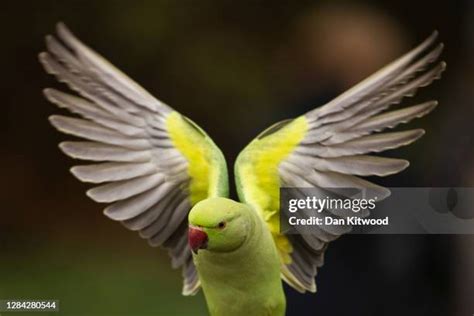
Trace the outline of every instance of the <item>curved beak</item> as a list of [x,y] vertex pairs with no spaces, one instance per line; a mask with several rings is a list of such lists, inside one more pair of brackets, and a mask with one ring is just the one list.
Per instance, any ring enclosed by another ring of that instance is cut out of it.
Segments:
[[201,229],[197,227],[189,226],[188,233],[188,243],[192,251],[196,254],[197,254],[199,249],[205,249],[207,248],[208,238],[207,234]]

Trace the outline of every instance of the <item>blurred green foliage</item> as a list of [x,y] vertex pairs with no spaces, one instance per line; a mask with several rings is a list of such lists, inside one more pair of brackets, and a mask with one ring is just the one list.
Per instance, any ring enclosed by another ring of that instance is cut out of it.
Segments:
[[[60,315],[138,315],[207,315],[206,306],[201,292],[193,297],[182,297],[180,285],[182,281],[178,272],[172,272],[165,257],[136,256],[131,258],[129,253],[105,251],[90,244],[78,251],[70,248],[43,248],[23,254],[2,256],[0,263],[0,298],[5,299],[60,299]],[[40,315],[58,315],[52,312]],[[18,312],[13,315],[23,314]]]

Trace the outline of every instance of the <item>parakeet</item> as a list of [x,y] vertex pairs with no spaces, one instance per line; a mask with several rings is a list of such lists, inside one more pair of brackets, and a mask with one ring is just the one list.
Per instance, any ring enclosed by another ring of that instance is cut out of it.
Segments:
[[279,191],[280,187],[369,188],[388,196],[389,191],[358,176],[385,176],[400,172],[408,166],[409,161],[368,155],[412,143],[424,134],[423,129],[378,133],[430,113],[438,103],[432,101],[394,110],[389,108],[441,76],[445,62],[437,62],[443,48],[442,44],[436,44],[436,32],[414,49],[331,101],[296,118],[276,123],[257,136],[239,155],[235,164],[235,179],[240,203],[229,199],[227,168],[223,154],[209,136],[191,120],[157,99],[76,38],[62,23],[57,25],[57,37],[46,36],[47,51],[40,53],[39,58],[47,72],[66,84],[80,96],[49,89],[43,90],[47,99],[61,108],[68,110],[76,116],[51,115],[50,123],[60,131],[85,140],[61,142],[59,147],[68,157],[95,162],[70,168],[73,175],[82,181],[98,184],[86,194],[95,201],[109,204],[103,212],[106,216],[137,232],[152,246],[160,246],[168,250],[174,268],[182,267],[184,282],[182,295],[193,295],[202,287],[211,315],[284,315],[286,305],[282,282],[301,292],[316,292],[315,277],[324,260],[324,253],[329,243],[339,237],[344,231],[325,230],[323,226],[309,234],[291,235],[280,232],[279,211]]

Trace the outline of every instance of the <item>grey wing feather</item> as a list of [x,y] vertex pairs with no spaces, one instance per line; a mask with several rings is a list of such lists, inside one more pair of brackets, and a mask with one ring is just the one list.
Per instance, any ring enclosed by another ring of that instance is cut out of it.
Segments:
[[156,165],[149,162],[138,163],[118,162],[105,162],[107,163],[94,164],[72,167],[71,171],[78,179],[84,182],[99,183],[106,182],[127,180],[154,173],[156,170]]
[[151,159],[152,155],[148,150],[139,151],[135,150],[130,150],[127,148],[104,144],[102,143],[94,142],[66,141],[59,144],[60,149],[67,155],[73,158],[78,159],[94,161],[103,161],[128,162],[147,162]]

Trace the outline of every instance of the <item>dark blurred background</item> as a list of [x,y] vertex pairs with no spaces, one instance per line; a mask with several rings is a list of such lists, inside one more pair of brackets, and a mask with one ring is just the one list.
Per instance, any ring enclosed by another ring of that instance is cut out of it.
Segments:
[[[410,104],[436,98],[441,104],[431,115],[403,127],[424,127],[428,133],[414,145],[387,154],[411,160],[411,167],[399,175],[376,180],[386,186],[474,186],[474,3],[470,1],[271,1],[63,1],[43,0],[39,1],[3,1],[0,14],[1,62],[0,90],[3,110],[0,164],[2,168],[0,227],[0,298],[52,298],[61,300],[61,315],[206,315],[206,309],[202,294],[189,298],[181,297],[181,273],[171,269],[167,255],[162,251],[148,247],[144,240],[101,215],[102,206],[93,203],[83,194],[87,187],[73,178],[67,169],[75,162],[61,154],[56,145],[65,138],[48,125],[47,116],[58,111],[42,97],[41,90],[49,85],[66,89],[44,73],[37,60],[45,35],[53,32],[56,21],[63,21],[82,39],[159,98],[204,127],[222,149],[231,167],[237,154],[257,133],[278,120],[299,115],[327,101],[420,42],[436,28],[446,46],[444,57],[449,67],[442,79],[403,103]],[[442,315],[469,316],[474,314],[474,236],[361,236],[349,235],[331,244],[327,253],[325,266],[318,272],[318,294],[301,295],[288,288],[288,315]]]

